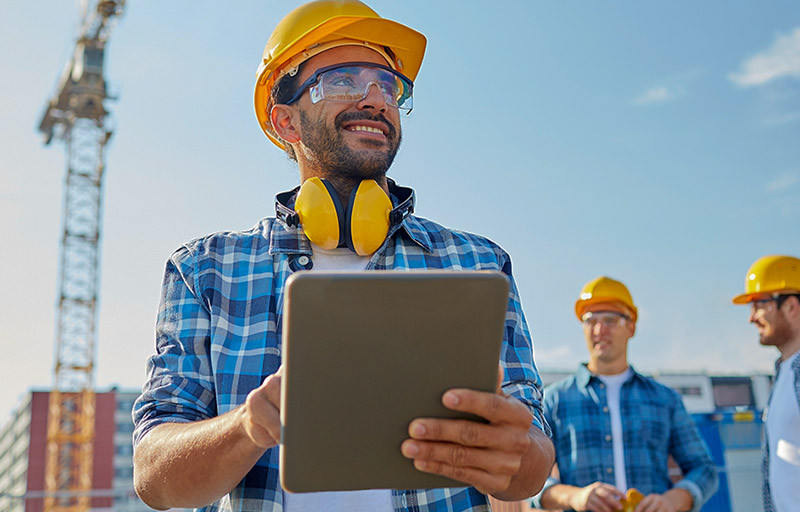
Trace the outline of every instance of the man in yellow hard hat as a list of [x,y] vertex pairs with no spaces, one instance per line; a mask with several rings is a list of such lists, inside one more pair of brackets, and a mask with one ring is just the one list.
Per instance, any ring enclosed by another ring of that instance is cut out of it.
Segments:
[[[545,416],[552,429],[552,437],[556,450],[556,470],[534,502],[536,506],[547,509],[605,512],[622,510],[626,492],[636,489],[644,496],[634,510],[642,512],[698,511],[716,490],[718,479],[716,468],[697,429],[674,390],[636,372],[628,362],[627,351],[630,340],[635,335],[638,312],[628,289],[622,282],[603,276],[586,283],[575,305],[575,314],[582,323],[590,360],[580,365],[574,375],[548,386],[545,390]],[[683,471],[683,479],[673,485],[669,476],[668,461],[671,455]]]
[[[168,259],[157,326],[156,352],[148,362],[149,377],[134,407],[134,476],[137,493],[153,508],[209,506],[209,510],[435,511],[489,511],[487,494],[503,500],[525,499],[539,491],[552,467],[553,449],[542,413],[541,380],[534,364],[530,336],[519,301],[508,254],[487,238],[448,229],[413,214],[414,191],[396,184],[386,175],[401,141],[400,115],[412,109],[414,80],[422,62],[426,41],[422,34],[381,16],[358,0],[323,0],[306,3],[288,14],[277,26],[267,42],[257,73],[254,98],[257,121],[268,138],[297,162],[302,186],[276,195],[276,213],[248,231],[217,233],[185,244]],[[433,269],[494,270],[506,273],[511,284],[503,339],[501,392],[487,393],[461,389],[447,391],[441,400],[449,408],[482,416],[487,423],[423,418],[410,422],[408,439],[396,448],[420,470],[466,482],[462,488],[294,494],[282,492],[279,476],[282,300],[285,282],[294,271],[336,270]]]
[[765,414],[765,433],[763,446],[762,491],[765,511],[795,511],[800,507],[800,259],[786,255],[769,255],[758,259],[748,270],[745,280],[745,292],[733,298],[733,304],[750,304],[749,321],[757,327],[761,345],[776,347],[780,353],[776,366],[776,375]]

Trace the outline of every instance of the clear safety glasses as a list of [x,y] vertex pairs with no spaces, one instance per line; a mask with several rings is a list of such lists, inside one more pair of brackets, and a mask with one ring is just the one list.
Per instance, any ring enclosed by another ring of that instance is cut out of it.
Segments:
[[328,66],[318,69],[315,73],[302,83],[292,98],[285,104],[291,104],[297,101],[308,88],[312,103],[316,104],[323,99],[335,102],[354,102],[362,100],[368,96],[371,85],[375,85],[383,95],[387,104],[408,113],[413,109],[413,83],[409,78],[387,66],[366,62],[352,62]]
[[582,320],[585,327],[592,329],[598,324],[604,327],[609,328],[624,325],[629,319],[626,315],[615,312],[608,311],[606,312],[590,312],[583,315]]
[[770,312],[773,308],[780,309],[783,304],[789,297],[796,296],[800,301],[800,294],[775,294],[770,297],[750,301],[750,309],[752,314],[756,314],[760,312]]

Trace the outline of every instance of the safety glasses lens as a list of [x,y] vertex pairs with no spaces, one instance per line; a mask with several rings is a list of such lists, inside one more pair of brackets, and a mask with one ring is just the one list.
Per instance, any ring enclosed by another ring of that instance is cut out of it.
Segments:
[[627,320],[626,316],[618,313],[612,312],[591,313],[591,312],[584,315],[582,319],[584,326],[591,328],[599,324],[605,327],[613,327],[624,324]]
[[376,86],[383,95],[388,105],[410,112],[413,104],[412,84],[408,79],[388,69],[358,65],[359,66],[345,66],[327,70],[319,75],[318,83],[310,88],[311,100],[315,103],[323,99],[330,101],[347,102],[360,101],[368,95],[370,87]]

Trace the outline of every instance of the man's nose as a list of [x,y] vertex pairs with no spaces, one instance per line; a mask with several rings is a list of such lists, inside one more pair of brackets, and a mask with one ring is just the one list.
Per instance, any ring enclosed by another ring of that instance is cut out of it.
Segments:
[[372,108],[381,112],[386,110],[387,105],[387,101],[385,96],[378,85],[374,82],[370,82],[367,87],[366,95],[359,103],[359,108]]

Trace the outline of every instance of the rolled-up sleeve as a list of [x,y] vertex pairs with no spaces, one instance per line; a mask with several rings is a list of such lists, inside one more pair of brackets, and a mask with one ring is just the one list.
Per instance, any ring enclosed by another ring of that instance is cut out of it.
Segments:
[[683,479],[676,483],[674,487],[684,489],[693,496],[693,507],[690,512],[698,512],[706,501],[714,494],[718,485],[718,472],[715,464],[711,458],[709,451],[696,426],[690,417],[677,394],[674,394],[673,414],[669,445],[669,451],[681,469],[684,475]]
[[516,285],[511,272],[511,264],[509,256],[503,253],[505,260],[501,259],[502,269],[509,279],[509,299],[506,316],[504,341],[501,362],[505,375],[504,383],[502,387],[503,392],[518,399],[527,405],[533,415],[533,424],[550,437],[550,428],[543,414],[543,400],[542,381],[533,359],[533,348],[530,333],[522,309]]
[[192,422],[216,416],[216,400],[209,354],[210,326],[210,313],[199,297],[196,288],[193,253],[186,247],[175,252],[168,261],[166,266],[156,328],[155,353],[149,357],[147,364],[147,377],[142,393],[135,403],[133,409],[134,430],[133,443],[135,447],[147,433],[159,424],[171,422]]

